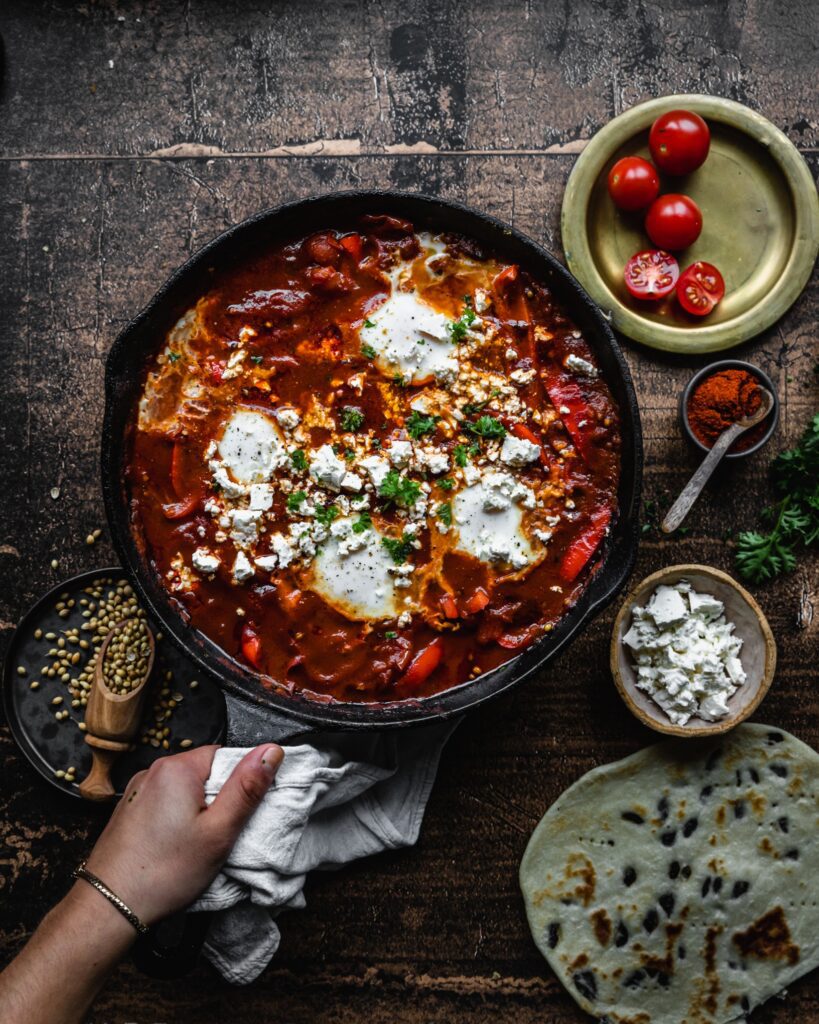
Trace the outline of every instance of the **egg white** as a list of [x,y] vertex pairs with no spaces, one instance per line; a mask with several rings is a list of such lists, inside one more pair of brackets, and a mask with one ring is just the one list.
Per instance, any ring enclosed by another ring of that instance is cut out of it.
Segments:
[[484,507],[490,494],[489,487],[482,480],[461,490],[452,500],[452,514],[455,537],[454,547],[491,566],[521,570],[534,563],[538,557],[524,529],[522,510],[514,500],[505,508],[488,510]]
[[457,372],[457,346],[453,345],[449,332],[449,319],[421,301],[414,292],[394,291],[381,306],[368,314],[367,324],[360,329],[360,340],[376,352],[375,363],[382,372],[388,375],[401,374],[408,382],[417,383],[435,377],[450,375]]
[[218,457],[237,483],[248,485],[267,481],[287,457],[283,439],[278,426],[273,418],[257,410],[247,409],[237,409],[227,421],[217,444]]

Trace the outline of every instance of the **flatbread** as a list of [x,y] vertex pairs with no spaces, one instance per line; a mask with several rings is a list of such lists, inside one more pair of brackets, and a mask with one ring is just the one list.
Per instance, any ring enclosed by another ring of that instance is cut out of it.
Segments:
[[680,740],[657,744],[619,762],[591,770],[555,802],[534,831],[521,864],[520,879],[533,939],[565,987],[582,1008],[603,1021],[623,1024],[716,1024],[736,1020],[819,964],[819,754],[783,730],[753,723],[710,741]]

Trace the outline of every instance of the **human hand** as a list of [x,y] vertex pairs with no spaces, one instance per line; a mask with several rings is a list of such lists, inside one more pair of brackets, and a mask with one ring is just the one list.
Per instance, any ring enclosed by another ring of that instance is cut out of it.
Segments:
[[217,747],[209,746],[161,759],[133,777],[112,817],[88,859],[87,866],[148,925],[189,904],[207,887],[232,848],[241,830],[270,787],[284,754],[278,745],[262,745],[249,752],[236,767],[209,808],[204,801],[204,788]]

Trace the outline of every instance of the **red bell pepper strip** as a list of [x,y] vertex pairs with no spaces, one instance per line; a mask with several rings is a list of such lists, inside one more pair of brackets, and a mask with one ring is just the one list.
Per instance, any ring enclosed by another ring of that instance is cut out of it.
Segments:
[[496,642],[505,649],[520,650],[532,644],[537,636],[537,626],[528,626],[516,632],[508,633],[498,637]]
[[176,503],[166,504],[162,506],[162,510],[165,517],[172,520],[181,519],[192,514],[196,509],[200,500],[198,495],[192,495],[186,499]]
[[479,612],[489,604],[490,598],[486,590],[482,587],[478,587],[473,594],[469,597],[465,603],[465,607],[468,613],[475,614]]
[[345,236],[339,239],[341,245],[350,255],[356,262],[360,261],[363,249],[363,242],[361,237],[358,233],[354,233]]
[[427,679],[440,663],[443,653],[443,640],[437,636],[431,643],[421,650],[413,659],[404,675],[398,682],[398,686],[405,687],[417,687]]
[[246,622],[242,627],[241,644],[242,653],[245,658],[254,668],[261,669],[261,663],[262,646],[261,641],[253,626]]
[[446,617],[450,619],[455,619],[459,618],[459,612],[457,604],[452,594],[448,593],[444,593],[440,599],[440,604]]
[[592,516],[590,524],[584,531],[570,546],[562,558],[559,568],[560,577],[566,582],[572,582],[586,565],[603,540],[611,518],[611,511],[608,507],[597,510]]
[[549,397],[579,453],[585,458],[588,452],[588,435],[584,430],[585,422],[591,418],[591,411],[578,385],[554,373],[547,373],[542,380]]

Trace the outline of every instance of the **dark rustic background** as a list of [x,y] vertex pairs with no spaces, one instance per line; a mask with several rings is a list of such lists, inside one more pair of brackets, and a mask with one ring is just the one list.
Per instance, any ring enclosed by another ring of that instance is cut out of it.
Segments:
[[[62,576],[111,561],[107,540],[89,549],[84,536],[103,521],[97,464],[104,359],[112,338],[186,256],[229,224],[278,201],[355,186],[392,186],[449,196],[509,220],[560,254],[558,214],[566,176],[586,140],[615,114],[643,99],[674,92],[708,92],[743,101],[781,126],[817,170],[817,5],[811,0],[655,3],[651,0],[316,2],[49,2],[5,0],[0,12],[6,67],[0,102],[0,304],[2,308],[0,626],[5,639],[30,601]],[[540,678],[465,722],[446,751],[419,846],[309,882],[308,909],[285,917],[283,949],[269,970],[249,990],[231,990],[206,965],[179,984],[152,983],[125,964],[100,995],[93,1022],[247,1021],[328,1022],[576,1022],[585,1019],[549,972],[530,941],[516,884],[517,865],[532,827],[555,796],[585,770],[633,751],[653,739],[624,711],[605,667],[612,608]],[[814,326],[816,282],[779,324],[739,352],[771,373],[782,397],[782,423],[769,450],[725,471],[696,508],[687,536],[661,542],[649,519],[636,574],[678,561],[700,561],[732,569],[731,531],[751,525],[767,497],[766,466],[774,451],[793,442],[819,403]],[[0,734],[0,962],[13,955],[51,904],[102,822],[38,781],[3,730]],[[760,715],[818,747],[819,614],[803,629],[816,595],[816,561],[785,580],[756,591],[780,642],[780,669]],[[696,464],[676,425],[676,394],[701,360],[674,359],[625,343],[642,405],[646,445],[646,497],[664,506]],[[812,977],[754,1016],[759,1022],[819,1021],[819,981]]]

